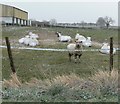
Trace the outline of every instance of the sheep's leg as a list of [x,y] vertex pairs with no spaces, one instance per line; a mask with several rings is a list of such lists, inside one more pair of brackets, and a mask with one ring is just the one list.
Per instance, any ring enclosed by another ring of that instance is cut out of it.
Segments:
[[77,54],[75,54],[75,63],[77,63]]
[[71,61],[71,56],[73,55],[69,53],[69,61]]
[[80,58],[82,55],[81,53],[79,56],[79,61],[80,63]]

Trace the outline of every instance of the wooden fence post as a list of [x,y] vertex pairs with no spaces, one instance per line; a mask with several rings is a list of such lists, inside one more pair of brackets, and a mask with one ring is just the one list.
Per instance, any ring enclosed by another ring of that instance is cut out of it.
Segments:
[[7,48],[9,58],[10,62],[11,69],[13,73],[16,73],[13,60],[12,55],[11,48],[10,44],[9,39],[8,37],[5,37]]
[[113,67],[113,37],[110,37],[110,73],[112,71]]

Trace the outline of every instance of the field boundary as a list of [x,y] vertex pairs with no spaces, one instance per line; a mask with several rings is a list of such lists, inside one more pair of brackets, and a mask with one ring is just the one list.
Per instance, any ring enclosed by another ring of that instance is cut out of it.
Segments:
[[[12,49],[16,49],[25,50],[31,50],[44,51],[50,51],[63,52],[68,52],[68,50],[66,49],[62,49],[48,48],[37,48],[25,47],[21,47],[11,46]],[[81,51],[92,51],[92,52],[96,51],[100,51],[100,49],[85,49],[81,50]],[[7,46],[0,46],[0,48],[7,48]],[[118,51],[120,50],[119,48],[118,48],[115,49]],[[80,50],[74,50],[76,51],[80,51]],[[108,50],[108,49],[107,48],[107,50]]]

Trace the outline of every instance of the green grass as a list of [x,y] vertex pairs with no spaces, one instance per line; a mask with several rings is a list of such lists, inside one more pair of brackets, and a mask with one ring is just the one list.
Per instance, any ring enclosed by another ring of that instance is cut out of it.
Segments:
[[[91,74],[89,73],[94,73],[94,71],[101,70],[109,70],[109,55],[102,55],[101,53],[97,52],[84,52],[82,56],[81,57],[81,62],[75,64],[73,59],[72,62],[69,62],[68,57],[68,53],[66,52],[57,52],[39,51],[21,50],[13,50],[13,55],[15,67],[17,71],[18,76],[19,76],[22,82],[30,80],[30,78],[35,77],[39,79],[51,78],[57,75],[67,74],[71,73],[75,73],[81,76],[88,76]],[[3,58],[2,62],[3,66],[2,65],[3,78],[8,79],[10,75],[11,72],[8,58],[6,49],[3,49]],[[114,58],[114,66],[117,70],[117,64],[118,66],[117,59],[117,55],[115,55]]]
[[87,36],[91,36],[93,41],[97,41],[102,43],[103,42],[104,42],[106,38],[108,43],[109,42],[109,38],[112,37],[114,37],[114,43],[117,44],[118,44],[118,30],[116,29],[83,29],[79,28],[81,29],[77,28],[72,28],[74,29],[70,28],[50,28],[51,31],[58,31],[62,32],[63,35],[69,35],[73,38],[74,38],[77,32],[81,34],[82,34],[87,37]]
[[109,42],[109,38],[112,37],[114,38],[114,43],[117,44],[118,44],[118,30],[116,29],[89,29],[73,28],[55,28],[57,27],[53,28],[55,27],[51,28],[43,29],[39,27],[23,27],[19,28],[19,27],[11,29],[10,27],[5,28],[4,26],[3,28],[2,34],[2,39],[4,39],[4,37],[9,36],[10,39],[18,39],[28,34],[29,31],[31,31],[35,33],[39,33],[41,32],[46,33],[50,34],[48,33],[53,33],[53,34],[58,31],[62,32],[63,35],[69,35],[73,38],[74,38],[77,32],[81,34],[82,34],[87,37],[87,36],[91,36],[92,38],[92,40],[96,41],[101,42],[101,43],[105,41],[106,38],[108,43]]

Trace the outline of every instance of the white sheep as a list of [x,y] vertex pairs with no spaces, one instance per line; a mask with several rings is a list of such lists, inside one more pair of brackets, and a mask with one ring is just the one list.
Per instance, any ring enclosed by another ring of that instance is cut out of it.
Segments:
[[33,38],[30,38],[29,42],[29,46],[33,46],[33,47],[39,44],[38,40]]
[[29,32],[29,36],[32,38],[38,39],[40,37],[36,34],[31,33],[33,32]]
[[83,46],[87,47],[91,47],[92,45],[91,37],[87,37],[86,41],[83,42]]
[[24,44],[27,45],[29,45],[30,39],[30,37],[29,36],[25,36],[24,40]]
[[18,40],[20,44],[24,44],[28,46],[35,46],[39,44],[39,41],[36,39],[38,39],[38,35],[36,34],[31,33],[33,32],[29,32],[29,35],[26,35],[25,37]]
[[[109,47],[108,43],[103,43],[103,45],[100,50],[101,53],[106,54],[110,54],[110,45]],[[113,49],[113,54],[117,53],[116,52],[116,49],[114,47]]]
[[74,55],[75,59],[75,64],[77,61],[77,55],[79,58],[79,60],[82,54],[82,48],[83,50],[82,45],[82,40],[81,42],[77,41],[74,43],[69,43],[71,44],[67,45],[67,49],[69,54],[69,59],[71,62],[71,56]]
[[24,43],[24,39],[26,38],[22,38],[18,40],[20,44],[23,44]]
[[62,42],[69,42],[73,39],[69,36],[65,36],[61,35],[61,33],[60,32],[56,32],[57,36],[59,37],[59,41]]
[[86,38],[84,36],[77,33],[75,37],[75,40],[85,42],[86,40]]

